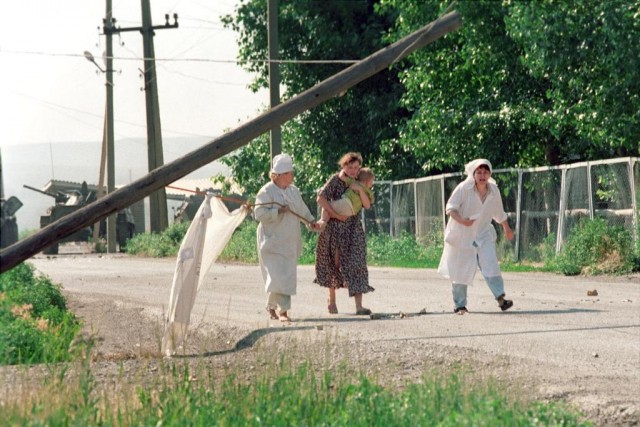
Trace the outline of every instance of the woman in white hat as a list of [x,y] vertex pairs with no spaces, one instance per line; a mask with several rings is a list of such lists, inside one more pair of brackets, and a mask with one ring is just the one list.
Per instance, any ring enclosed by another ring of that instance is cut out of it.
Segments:
[[502,226],[506,239],[513,240],[513,232],[509,225],[507,215],[504,211],[502,199],[495,181],[491,178],[492,168],[491,163],[486,159],[477,159],[470,162],[465,166],[466,180],[460,183],[454,190],[446,205],[446,214],[450,217],[444,233],[444,249],[438,270],[441,275],[452,280],[452,290],[455,314],[467,314],[467,286],[472,284],[477,269],[479,268],[485,280],[496,299],[501,310],[505,311],[513,306],[513,301],[505,299],[504,284],[496,253],[496,244],[497,234],[491,222],[493,219]]
[[288,311],[291,307],[291,296],[296,294],[297,284],[297,262],[302,250],[300,223],[306,221],[311,228],[317,228],[315,219],[304,202],[298,189],[293,183],[293,160],[288,154],[279,154],[273,158],[270,176],[272,181],[262,187],[256,197],[254,216],[259,223],[257,230],[257,245],[261,270],[268,298],[266,307],[271,319],[279,319],[283,321],[290,321]]

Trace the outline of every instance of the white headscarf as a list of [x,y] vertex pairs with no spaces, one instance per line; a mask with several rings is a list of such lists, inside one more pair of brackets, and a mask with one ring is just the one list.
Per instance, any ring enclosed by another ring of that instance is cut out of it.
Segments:
[[[476,159],[471,161],[465,165],[465,173],[467,177],[463,183],[467,186],[471,186],[475,185],[474,172],[482,165],[486,165],[492,173],[492,166],[490,161],[486,159]],[[489,183],[496,185],[496,181],[492,178],[490,178]]]
[[290,155],[286,154],[279,154],[274,157],[272,161],[272,165],[271,172],[278,174],[283,174],[288,172],[293,171],[293,161]]

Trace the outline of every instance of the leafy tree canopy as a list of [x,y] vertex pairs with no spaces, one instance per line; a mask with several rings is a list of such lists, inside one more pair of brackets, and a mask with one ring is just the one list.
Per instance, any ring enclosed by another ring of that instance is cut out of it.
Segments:
[[[564,1],[458,0],[454,6],[464,19],[462,28],[423,48],[387,70],[359,84],[340,96],[297,117],[283,127],[283,151],[291,153],[296,161],[297,184],[307,193],[316,189],[337,169],[336,162],[345,151],[360,151],[379,179],[402,179],[461,169],[464,163],[475,157],[488,157],[497,167],[553,165],[574,161],[639,155],[640,111],[640,0],[568,0]],[[438,18],[450,4],[444,0],[377,0],[349,1],[280,0],[279,5],[279,52],[284,100],[295,95],[349,66],[343,62],[309,64],[301,60],[359,60]],[[267,0],[248,0],[224,21],[239,34],[240,61],[255,77],[252,88],[268,87],[267,48]],[[269,135],[264,135],[226,159],[236,178],[251,194],[266,182],[269,163]]]
[[[418,156],[425,174],[460,168],[466,161],[478,157],[488,157],[499,167],[553,165],[571,161],[600,159],[618,156],[637,155],[640,132],[639,43],[639,1],[600,2],[589,0],[556,1],[462,0],[454,5],[463,17],[463,28],[411,55],[401,73],[401,80],[407,90],[401,102],[411,113],[411,117],[403,126],[395,142]],[[400,17],[390,35],[392,41],[413,31],[442,12],[449,3],[444,1],[382,0],[381,8],[395,11]]]
[[[412,158],[404,155],[394,164],[389,157],[381,155],[381,142],[397,137],[398,123],[404,114],[399,102],[403,90],[394,71],[388,70],[377,74],[352,88],[345,93],[303,114],[282,128],[282,149],[294,157],[296,164],[296,183],[305,192],[314,192],[338,169],[337,162],[342,154],[349,151],[361,152],[367,165],[375,168],[378,180],[397,175],[402,163],[411,164]],[[384,37],[395,21],[394,11],[382,14],[374,12],[375,1],[332,1],[297,0],[279,2],[278,18],[280,71],[283,90],[283,101],[298,94],[351,65],[347,61],[360,60],[382,48],[385,42]],[[252,86],[254,90],[268,87],[268,66],[264,59],[268,57],[266,0],[250,0],[239,5],[234,16],[225,16],[225,24],[239,33],[239,59],[242,65],[256,76]],[[250,193],[254,193],[268,180],[269,154],[269,137],[264,135],[224,160],[234,171],[234,176]],[[317,60],[337,62],[308,63]]]

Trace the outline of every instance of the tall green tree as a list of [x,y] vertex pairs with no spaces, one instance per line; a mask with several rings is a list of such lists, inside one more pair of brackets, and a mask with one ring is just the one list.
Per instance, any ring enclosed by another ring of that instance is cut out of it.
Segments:
[[[553,165],[574,161],[640,155],[640,0],[543,0],[529,1],[499,0],[458,0],[454,7],[463,17],[463,28],[418,51],[390,69],[368,79],[340,96],[288,122],[283,129],[283,150],[292,153],[297,162],[298,183],[306,193],[315,191],[336,168],[336,161],[344,151],[361,151],[368,166],[374,166],[378,179],[401,179],[457,170],[472,157],[488,157],[497,167]],[[345,1],[281,0],[279,14],[280,36],[279,56],[287,63],[280,65],[285,99],[292,97],[348,66],[343,63],[311,63],[299,61],[361,59],[439,17],[449,5],[449,0],[383,0]],[[266,0],[250,0],[238,7],[234,16],[226,17],[226,25],[238,31],[241,63],[256,76],[252,88],[268,87]],[[269,135],[264,135],[226,160],[238,181],[252,194],[266,181],[269,162]]]
[[[352,88],[344,94],[305,113],[283,126],[283,150],[293,155],[296,162],[297,185],[305,192],[314,192],[338,168],[337,162],[343,153],[349,151],[361,152],[367,165],[375,168],[378,179],[398,175],[398,169],[415,167],[412,156],[403,156],[394,163],[389,156],[381,156],[381,142],[397,137],[398,123],[406,113],[398,104],[403,91],[395,71],[389,70],[377,74]],[[284,100],[289,99],[349,66],[344,60],[360,60],[382,48],[384,36],[396,19],[393,9],[379,15],[374,9],[376,1],[310,0],[280,0],[278,13],[279,35],[279,57],[283,62],[280,66]],[[253,90],[268,87],[268,66],[264,60],[268,57],[266,0],[250,0],[239,5],[234,15],[225,17],[225,23],[239,34],[239,60],[243,67],[255,75]],[[266,182],[269,163],[269,135],[264,135],[224,160],[233,170],[234,176],[251,194]],[[415,171],[409,171],[409,176],[414,176]],[[318,63],[309,61],[336,61]]]
[[640,142],[640,1],[636,0],[571,0],[562,2],[547,0],[531,2],[512,2],[507,19],[507,31],[523,52],[519,60],[536,79],[550,79],[550,84],[545,96],[549,101],[550,109],[545,113],[554,119],[548,120],[538,114],[537,120],[547,125],[554,137],[561,140],[563,131],[568,130],[573,134],[572,151],[582,159],[587,160],[621,156],[638,155]]
[[[387,146],[397,144],[417,156],[425,174],[460,169],[465,162],[476,157],[488,157],[499,167],[551,165],[578,160],[591,160],[620,155],[637,155],[639,134],[638,73],[638,1],[597,2],[592,0],[555,1],[459,0],[455,7],[463,17],[463,27],[440,42],[430,45],[410,56],[399,76],[407,91],[401,101],[412,117],[404,123],[398,137],[388,142]],[[383,0],[380,8],[392,10],[400,17],[390,35],[391,41],[402,37],[442,13],[450,2],[444,1]]]

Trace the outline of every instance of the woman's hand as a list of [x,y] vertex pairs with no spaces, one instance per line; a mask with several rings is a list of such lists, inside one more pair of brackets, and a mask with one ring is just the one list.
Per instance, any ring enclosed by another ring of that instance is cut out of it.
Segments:
[[459,223],[465,226],[469,227],[473,225],[476,219],[472,219],[464,218],[455,210],[450,210],[450,211],[446,213],[454,220]]
[[508,240],[513,240],[514,238],[514,234],[512,230],[509,225],[508,220],[506,220],[500,225],[502,225],[505,236]]
[[313,221],[308,224],[308,228],[315,231],[320,231],[321,228],[320,223],[319,225],[317,221]]

